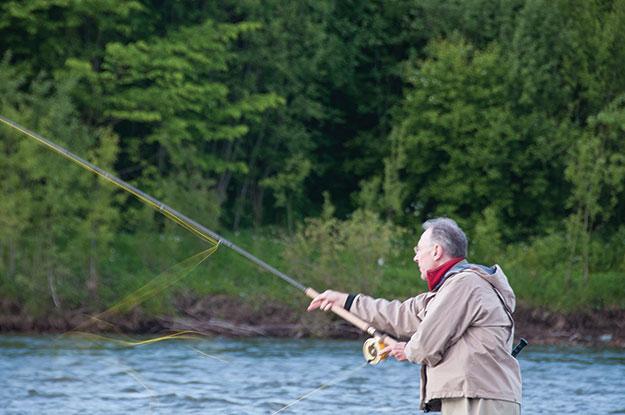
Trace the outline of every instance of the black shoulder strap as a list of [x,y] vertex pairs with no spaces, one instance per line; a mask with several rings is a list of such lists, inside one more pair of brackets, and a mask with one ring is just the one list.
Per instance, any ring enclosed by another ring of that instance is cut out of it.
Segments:
[[501,294],[497,288],[491,283],[487,281],[494,291],[499,299],[507,315],[511,322],[511,328],[510,333],[508,339],[508,341],[510,341],[513,334],[515,325],[511,310],[510,309],[506,304]]

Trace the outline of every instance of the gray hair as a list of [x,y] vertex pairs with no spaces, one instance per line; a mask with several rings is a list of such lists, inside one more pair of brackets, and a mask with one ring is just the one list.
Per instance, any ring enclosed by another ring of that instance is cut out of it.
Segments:
[[422,224],[424,231],[431,229],[431,235],[432,241],[442,246],[442,247],[447,254],[453,257],[466,257],[467,255],[468,242],[465,234],[455,221],[446,217],[441,217],[428,220]]

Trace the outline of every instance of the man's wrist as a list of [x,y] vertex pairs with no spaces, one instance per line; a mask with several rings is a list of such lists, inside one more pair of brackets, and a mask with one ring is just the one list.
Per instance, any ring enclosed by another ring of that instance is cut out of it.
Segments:
[[357,295],[357,294],[350,293],[347,297],[344,304],[343,308],[349,311]]

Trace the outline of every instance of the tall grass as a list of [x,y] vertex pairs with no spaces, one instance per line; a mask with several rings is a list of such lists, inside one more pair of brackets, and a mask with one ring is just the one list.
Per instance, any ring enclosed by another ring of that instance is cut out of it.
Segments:
[[[406,298],[427,290],[412,259],[412,251],[420,232],[407,232],[381,220],[375,215],[365,212],[358,212],[348,219],[323,218],[307,220],[292,236],[275,227],[224,235],[230,240],[306,285],[318,290],[333,289],[350,292],[361,292],[383,298]],[[556,233],[519,244],[507,245],[485,233],[471,245],[470,261],[488,264],[499,263],[506,273],[519,301],[530,306],[565,312],[596,309],[625,308],[625,231],[621,230],[607,241],[597,237],[592,241],[590,274],[585,281],[579,262],[568,254],[566,235]],[[117,235],[109,256],[100,260],[98,294],[96,299],[88,294],[84,284],[75,284],[82,278],[57,279],[58,294],[65,309],[84,308],[95,311],[106,309],[147,284],[164,271],[207,247],[200,241],[177,228],[168,228],[164,231]],[[159,286],[140,306],[145,313],[154,315],[175,313],[174,305],[176,296],[201,297],[213,295],[227,295],[261,312],[269,303],[282,304],[300,313],[308,300],[304,295],[278,278],[263,271],[226,247],[222,247],[183,279],[173,275],[177,282]],[[20,280],[3,279],[1,297],[16,300],[32,315],[45,314],[53,308],[51,301],[41,298],[42,289],[27,291],[22,280],[28,276],[20,276]]]

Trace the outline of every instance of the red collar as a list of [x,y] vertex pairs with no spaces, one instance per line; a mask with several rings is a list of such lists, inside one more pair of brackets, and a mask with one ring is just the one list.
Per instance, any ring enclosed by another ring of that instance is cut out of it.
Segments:
[[464,259],[463,257],[456,257],[458,258],[453,258],[433,269],[427,271],[426,276],[429,291],[432,291],[438,288],[438,286],[446,272],[452,268],[457,263]]

